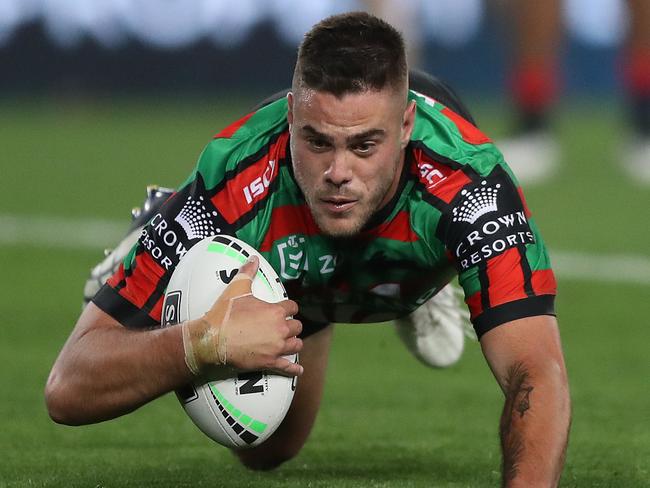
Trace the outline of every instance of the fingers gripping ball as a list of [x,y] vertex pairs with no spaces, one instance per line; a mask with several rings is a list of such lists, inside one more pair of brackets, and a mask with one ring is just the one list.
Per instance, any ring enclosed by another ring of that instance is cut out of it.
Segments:
[[[233,302],[238,299],[251,296],[252,278],[247,272],[239,271],[223,292],[217,299],[211,309],[200,319],[183,323],[183,339],[186,363],[191,371],[195,374],[199,375],[203,365],[216,364],[227,365],[227,348],[228,338],[227,333]],[[256,261],[248,261],[247,266],[255,265],[257,269]]]
[[196,375],[196,381],[176,393],[186,412],[199,429],[215,441],[232,448],[252,447],[265,441],[282,421],[290,405],[296,385],[296,378],[275,373],[300,374],[297,352],[302,342],[294,337],[300,332],[300,323],[289,316],[297,311],[295,303],[286,300],[286,293],[275,271],[258,252],[243,242],[229,236],[215,236],[204,239],[192,247],[179,263],[169,282],[163,306],[163,326],[181,324],[187,365]]

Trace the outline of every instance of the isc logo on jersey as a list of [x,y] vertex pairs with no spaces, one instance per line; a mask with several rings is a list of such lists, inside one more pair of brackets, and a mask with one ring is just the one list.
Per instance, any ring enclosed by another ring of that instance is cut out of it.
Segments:
[[419,163],[419,169],[422,180],[423,178],[427,183],[427,189],[432,189],[447,178],[442,172],[437,169],[431,164],[424,162]]
[[[199,379],[176,392],[186,413],[202,432],[222,445],[232,448],[252,447],[261,443],[272,434],[284,418],[292,400],[295,387],[295,379],[260,371],[235,374],[230,368],[215,368],[209,377]],[[201,317],[212,305],[250,255],[257,255],[260,262],[259,270],[252,284],[253,295],[262,300],[273,303],[286,299],[286,292],[273,268],[256,250],[238,239],[222,235],[204,238],[193,246],[180,261],[169,282],[163,306],[162,325],[168,326]],[[297,354],[287,358],[297,362]]]
[[251,183],[244,187],[243,192],[247,203],[250,205],[256,197],[261,196],[269,186],[270,182],[274,175],[276,168],[276,160],[269,160],[267,167],[262,175],[254,179]]

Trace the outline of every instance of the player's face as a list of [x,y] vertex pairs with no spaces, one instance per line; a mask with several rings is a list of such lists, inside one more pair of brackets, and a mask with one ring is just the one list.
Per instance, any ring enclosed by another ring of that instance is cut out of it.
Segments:
[[415,118],[415,105],[406,101],[405,91],[397,91],[391,88],[344,95],[341,99],[329,93],[302,88],[294,94],[288,94],[289,109],[288,116],[291,138],[290,143],[294,174],[317,224],[323,233],[335,237],[348,237],[358,234],[371,216],[391,199],[397,189],[404,161],[404,150],[410,138]]

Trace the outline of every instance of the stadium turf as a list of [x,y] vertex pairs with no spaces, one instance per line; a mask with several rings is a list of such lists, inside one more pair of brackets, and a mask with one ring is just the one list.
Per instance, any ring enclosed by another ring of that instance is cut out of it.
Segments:
[[[170,394],[123,418],[97,425],[73,428],[56,425],[47,418],[42,391],[50,367],[79,312],[82,283],[91,265],[101,257],[101,249],[76,250],[48,245],[47,238],[27,244],[10,244],[13,229],[4,227],[0,248],[0,267],[4,281],[0,301],[4,322],[0,330],[0,384],[4,390],[0,402],[0,488],[30,486],[75,487],[251,486],[278,487],[478,487],[499,485],[498,417],[503,399],[483,360],[477,344],[469,344],[461,363],[446,371],[432,371],[413,360],[397,340],[390,326],[341,326],[337,327],[323,406],[311,438],[300,456],[273,473],[251,473],[240,467],[228,451],[207,440],[191,423]],[[0,216],[124,219],[126,226],[129,209],[141,201],[145,184],[152,182],[173,186],[185,178],[204,142],[245,105],[225,107],[192,99],[176,101],[120,100],[0,101],[0,165],[3,187],[0,197]],[[650,286],[603,278],[592,281],[561,278],[558,310],[571,383],[574,413],[563,487],[641,487],[650,485],[650,397],[648,393]],[[595,253],[631,253],[648,257],[650,191],[627,181],[614,162],[624,135],[613,107],[584,104],[564,113],[558,123],[566,159],[559,180],[526,193],[550,249]],[[478,112],[481,125],[494,133],[502,131],[497,110],[487,107]]]

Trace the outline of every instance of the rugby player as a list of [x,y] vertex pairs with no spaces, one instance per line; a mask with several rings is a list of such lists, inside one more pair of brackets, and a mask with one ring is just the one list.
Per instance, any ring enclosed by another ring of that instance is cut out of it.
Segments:
[[[392,26],[366,13],[350,13],[326,18],[311,29],[300,46],[290,93],[243,117],[218,133],[203,151],[193,173],[154,214],[121,264],[84,310],[53,367],[45,391],[50,417],[63,424],[85,424],[117,417],[186,384],[207,368],[222,364],[242,370],[266,369],[300,377],[291,408],[281,426],[264,445],[236,452],[243,464],[253,469],[272,469],[295,456],[305,443],[319,409],[334,322],[364,323],[397,319],[412,335],[411,349],[419,358],[436,366],[450,365],[459,357],[463,339],[456,319],[437,318],[436,296],[457,275],[483,352],[506,400],[500,422],[504,483],[508,486],[556,486],[563,466],[570,419],[568,384],[554,308],[555,281],[541,236],[513,175],[495,146],[471,121],[470,116],[445,86],[426,76],[422,91],[410,90],[403,39]],[[249,261],[204,318],[161,329],[160,322],[165,286],[183,254],[201,238],[220,233],[232,234],[254,246],[277,269],[292,300],[267,304],[247,294],[258,263]],[[281,356],[300,351],[301,365],[290,363]],[[219,333],[228,334],[226,355]]]

